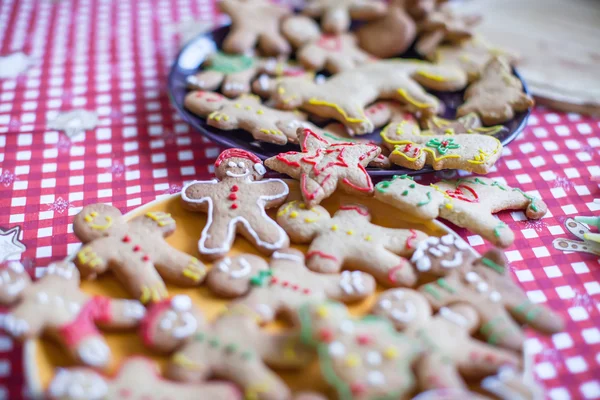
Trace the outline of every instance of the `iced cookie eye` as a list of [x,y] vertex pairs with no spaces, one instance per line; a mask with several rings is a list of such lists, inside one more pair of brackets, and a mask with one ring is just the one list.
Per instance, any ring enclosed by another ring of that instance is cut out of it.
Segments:
[[236,166],[235,162],[231,161],[230,162],[229,160],[228,165],[230,168],[235,168]]

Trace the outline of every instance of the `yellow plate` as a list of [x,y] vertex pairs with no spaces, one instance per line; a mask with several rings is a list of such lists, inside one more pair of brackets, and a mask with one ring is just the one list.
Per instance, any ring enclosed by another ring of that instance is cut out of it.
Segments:
[[[198,254],[197,243],[206,221],[205,214],[187,211],[181,207],[179,194],[157,200],[130,212],[125,216],[130,219],[149,211],[161,211],[170,213],[177,223],[177,230],[167,240],[173,246],[190,254]],[[441,236],[451,231],[444,225],[436,221],[420,221],[372,198],[357,198],[337,193],[320,204],[333,214],[342,204],[363,204],[371,210],[373,223],[390,228],[415,228],[433,236]],[[30,393],[39,395],[48,385],[56,367],[65,367],[73,365],[72,361],[66,357],[59,345],[46,339],[41,339],[26,344],[25,361],[28,378]],[[115,370],[121,359],[129,355],[142,354],[157,360],[164,367],[167,357],[158,356],[145,349],[135,332],[104,332],[113,355],[111,370]],[[225,308],[227,300],[216,298],[206,287],[182,288],[167,284],[170,295],[183,294],[189,295],[200,308],[208,319],[212,319]],[[320,376],[317,364],[313,364],[308,369],[297,372],[284,372],[280,374],[294,391],[302,390],[325,391],[327,386]],[[81,285],[82,289],[88,293],[105,295],[118,298],[125,298],[129,296],[112,274],[108,273],[101,276],[96,281],[84,281]],[[230,254],[247,253],[260,254],[246,240],[238,236]],[[375,295],[350,306],[351,313],[358,315],[365,314],[373,304]],[[290,188],[289,200],[300,199],[300,194],[296,182],[288,181]],[[265,327],[270,330],[282,329],[284,323],[278,322]],[[306,252],[307,246],[293,246]],[[276,210],[270,210],[269,214],[274,217]],[[312,386],[306,388],[306,382],[310,382]],[[383,287],[378,287],[378,292],[382,291]],[[208,266],[212,264],[205,261]]]

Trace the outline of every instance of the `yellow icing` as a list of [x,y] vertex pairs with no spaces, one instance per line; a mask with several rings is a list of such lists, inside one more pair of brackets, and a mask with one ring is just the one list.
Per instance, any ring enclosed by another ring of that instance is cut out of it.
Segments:
[[427,71],[422,70],[418,70],[416,73],[419,75],[420,75],[429,79],[440,82],[445,82],[448,80],[443,77],[444,76],[434,74]]
[[423,109],[424,108],[428,108],[432,105],[431,104],[423,103],[419,102],[410,96],[406,90],[401,88],[396,91],[402,96],[402,98],[412,105],[416,106],[415,107]]
[[330,107],[335,109],[344,119],[345,121],[353,123],[358,123],[367,122],[366,118],[361,119],[359,118],[352,118],[348,117],[347,113],[337,104],[313,98],[309,99],[309,104],[313,105]]

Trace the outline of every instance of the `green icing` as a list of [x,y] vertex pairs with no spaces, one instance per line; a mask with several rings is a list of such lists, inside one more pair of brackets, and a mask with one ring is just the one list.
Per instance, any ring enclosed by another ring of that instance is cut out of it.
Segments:
[[427,192],[426,194],[427,200],[425,200],[416,204],[418,205],[416,206],[421,207],[430,203],[432,199],[431,196],[431,192]]
[[494,229],[494,236],[496,237],[500,237],[501,233],[500,231],[501,229],[505,229],[508,226],[503,222],[499,222]]
[[424,286],[424,290],[431,295],[437,300],[441,300],[442,298],[442,297],[432,284],[428,284]]
[[521,190],[520,188],[513,188],[513,191],[516,191],[520,193],[528,200],[530,201],[529,208],[530,208],[535,212],[537,212],[539,210],[536,204],[537,198],[534,197],[529,195]]
[[448,292],[454,294],[456,291],[452,286],[448,284],[446,280],[442,278],[441,278],[436,281],[439,286]]
[[382,181],[375,185],[376,190],[380,192],[385,193],[391,184],[393,182],[389,181]]
[[254,59],[245,55],[232,55],[221,52],[217,52],[210,58],[209,65],[203,70],[220,72],[226,74],[238,73],[246,70],[254,66]]
[[250,278],[250,281],[251,285],[256,286],[265,286],[272,275],[272,271],[270,270],[262,270],[264,271],[260,271],[255,275]]
[[505,272],[505,268],[491,260],[491,259],[485,257],[481,259],[482,264],[492,269],[500,274],[504,274]]
[[427,147],[434,148],[438,151],[439,154],[444,155],[446,154],[448,150],[461,148],[459,144],[455,143],[453,138],[444,139],[442,140],[436,138],[429,140],[426,144]]

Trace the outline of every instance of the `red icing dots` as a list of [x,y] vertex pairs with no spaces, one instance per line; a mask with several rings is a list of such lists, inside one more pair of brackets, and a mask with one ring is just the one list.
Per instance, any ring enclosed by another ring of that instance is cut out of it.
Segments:
[[136,252],[140,251],[141,249],[142,248],[138,245],[136,245],[133,247],[133,251]]
[[239,189],[240,188],[236,185],[233,185],[231,188],[231,192],[237,192]]
[[366,389],[365,385],[361,383],[355,382],[350,385],[350,389],[353,395],[358,395],[363,394],[366,390]]
[[234,202],[231,206],[231,209],[237,209],[238,207],[239,206],[235,203]]
[[332,341],[334,336],[333,332],[329,329],[323,328],[318,333],[318,339],[323,342],[328,343]]
[[127,235],[126,235],[122,238],[122,242],[127,243],[129,243],[131,240],[129,236]]
[[237,195],[236,193],[232,193],[227,197],[231,200],[235,200],[237,199]]
[[142,260],[147,262],[147,261],[151,260],[150,259],[148,255],[144,255],[142,258]]
[[368,345],[371,343],[372,339],[370,335],[364,334],[362,334],[357,336],[357,343],[360,345]]

